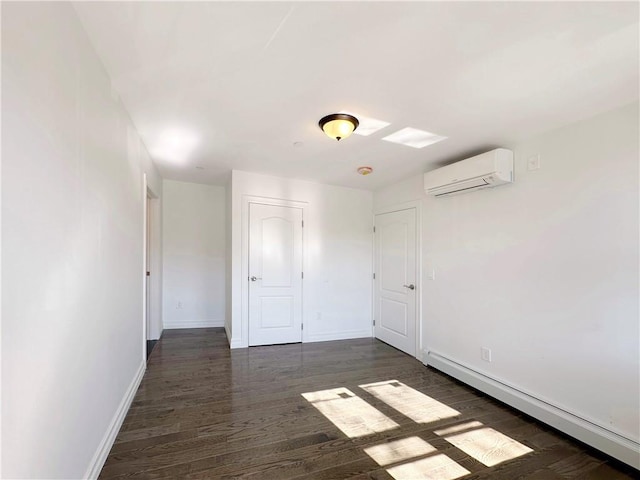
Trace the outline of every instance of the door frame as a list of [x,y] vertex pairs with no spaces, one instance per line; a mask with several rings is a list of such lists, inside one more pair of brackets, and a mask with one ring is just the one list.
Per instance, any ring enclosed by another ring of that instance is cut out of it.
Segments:
[[[242,307],[241,314],[241,347],[248,347],[249,337],[249,286],[248,282],[249,274],[248,268],[249,260],[249,204],[254,203],[276,206],[292,207],[302,209],[302,214],[303,222],[306,222],[308,217],[308,202],[249,195],[243,195],[241,205],[241,293],[241,303]],[[307,262],[307,240],[308,236],[305,234],[306,224],[302,230],[302,265],[303,273],[306,269]],[[302,324],[306,324],[305,305],[305,283],[303,278],[301,293]],[[302,329],[302,343],[307,342],[308,330]]]
[[[423,352],[423,341],[422,308],[423,304],[422,281],[423,266],[422,255],[422,201],[416,200],[378,208],[373,211],[373,224],[375,228],[376,215],[392,213],[410,209],[415,209],[416,224],[416,275],[415,315],[416,326],[415,330],[416,334],[415,345],[416,359],[422,362]],[[376,233],[372,231],[373,239],[373,247],[372,264],[375,272],[377,253],[377,244],[375,240]],[[376,295],[375,280],[372,279],[372,315],[375,315],[375,306],[378,299]],[[372,317],[372,337],[375,337],[375,330]]]
[[148,221],[149,211],[147,174],[143,172],[143,186],[142,191],[143,205],[142,240],[143,240],[142,269],[142,353],[142,359],[146,367],[147,359],[147,290],[147,284],[148,282],[146,273],[147,269]]
[[[143,202],[143,244],[142,267],[142,350],[143,361],[146,365],[147,357],[146,352],[149,333],[147,325],[147,321],[161,325],[161,310],[154,306],[154,300],[161,299],[161,284],[153,279],[159,278],[161,268],[160,245],[159,241],[161,232],[160,225],[160,198],[148,184],[147,174],[143,172],[143,186],[142,190]],[[155,266],[156,274],[148,278],[146,274],[147,270],[147,259],[153,270]],[[148,293],[149,303],[147,303],[147,282],[149,282],[149,289]],[[151,233],[148,232],[149,219],[151,223]],[[151,237],[149,242],[148,235]]]

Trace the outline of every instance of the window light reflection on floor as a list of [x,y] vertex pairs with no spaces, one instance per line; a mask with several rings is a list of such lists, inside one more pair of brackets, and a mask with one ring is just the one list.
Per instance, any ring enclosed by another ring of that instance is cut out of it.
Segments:
[[524,455],[533,451],[532,449],[491,428],[485,427],[481,422],[475,421],[454,427],[435,431],[437,435],[443,436],[445,440],[474,458],[489,467],[494,466],[508,460]]
[[457,424],[453,426],[440,429],[434,430],[434,433],[439,436],[443,436],[450,435],[454,433],[457,433],[477,428],[484,427],[484,424],[478,421],[471,421],[468,422]]
[[[364,452],[381,466],[396,480],[454,480],[472,473],[447,456],[438,452],[436,448],[418,436],[411,436],[363,448]],[[348,389],[342,387],[333,389],[303,393],[303,397],[317,409],[348,437],[356,438],[398,428],[398,424]],[[472,420],[432,431],[458,449],[489,467],[532,452],[530,448],[476,420]],[[396,380],[360,385],[362,389],[417,423],[426,423],[457,416],[459,412]]]
[[429,457],[389,468],[387,471],[395,480],[453,480],[462,477],[471,473],[471,472],[461,466],[444,454],[438,454]]
[[351,438],[359,437],[396,428],[399,425],[362,399],[346,388],[337,388],[323,391],[305,393],[301,395],[308,401],[346,435]]
[[387,381],[361,385],[359,386],[364,390],[417,423],[428,423],[447,418],[458,416],[459,412],[436,400],[396,380],[389,380]]
[[388,465],[428,454],[437,451],[434,447],[419,437],[415,436],[364,448],[365,453],[382,466]]

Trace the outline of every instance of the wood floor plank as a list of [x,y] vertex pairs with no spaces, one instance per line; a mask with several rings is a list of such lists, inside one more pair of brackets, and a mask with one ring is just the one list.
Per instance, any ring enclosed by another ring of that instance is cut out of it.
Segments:
[[[434,478],[466,472],[464,479],[505,479],[554,480],[571,478],[613,480],[639,478],[637,472],[490,398],[376,340],[370,339],[260,347],[230,351],[223,329],[167,330],[150,355],[147,371],[101,473],[100,479],[207,479],[242,478],[258,480],[311,479],[391,479],[397,477]],[[342,422],[353,426],[365,421],[364,411],[378,412],[375,418],[387,418],[385,429],[370,425],[351,439],[339,428]],[[382,382],[409,392],[399,397],[393,388],[372,389],[364,386]],[[332,403],[320,407],[312,402],[327,395]]]
[[554,463],[550,467],[562,477],[567,479],[574,478],[594,470],[605,462],[605,458],[596,458],[584,452],[580,452]]

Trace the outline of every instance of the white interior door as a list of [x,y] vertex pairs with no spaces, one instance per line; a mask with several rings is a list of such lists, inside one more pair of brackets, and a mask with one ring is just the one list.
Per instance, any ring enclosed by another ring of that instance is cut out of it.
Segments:
[[375,324],[374,331],[377,338],[413,356],[416,352],[416,274],[417,270],[416,259],[416,209],[413,208],[375,216],[375,303],[374,314]]
[[249,208],[249,341],[249,346],[301,342],[302,336],[302,209],[291,207],[250,203]]

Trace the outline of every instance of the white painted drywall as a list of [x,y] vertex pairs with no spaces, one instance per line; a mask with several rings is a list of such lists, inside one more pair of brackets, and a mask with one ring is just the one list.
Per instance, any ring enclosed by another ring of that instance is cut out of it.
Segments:
[[238,171],[232,171],[232,299],[231,312],[233,329],[231,343],[232,347],[248,346],[246,310],[243,316],[243,297],[246,293],[247,276],[243,271],[243,259],[247,257],[246,246],[242,241],[242,231],[248,224],[248,219],[243,216],[242,200],[249,196],[270,199],[304,202],[304,270],[303,301],[303,341],[318,341],[372,336],[372,193],[364,190],[345,188]]
[[375,191],[374,196],[374,212],[378,213],[384,211],[389,208],[415,201],[423,200],[425,198],[423,176],[421,175],[411,177],[382,189]]
[[[374,193],[376,208],[418,198],[423,198],[423,342],[426,348],[511,385],[637,442],[640,437],[638,268],[639,262],[638,103],[515,144],[515,184],[444,198],[426,197],[421,190],[422,177],[416,177]],[[528,172],[527,159],[540,154],[541,169]],[[481,360],[480,347],[492,349],[492,363]],[[435,281],[427,276],[435,268]]]
[[226,255],[225,214],[226,195],[224,187],[164,180],[163,185],[163,314],[164,328],[180,328],[223,327],[225,318],[225,259]]
[[161,194],[162,185],[141,144],[126,111],[112,94],[110,81],[69,3],[15,3],[2,4],[2,358],[2,478],[83,478],[93,467],[107,439],[123,401],[143,366],[143,172],[155,193]]

